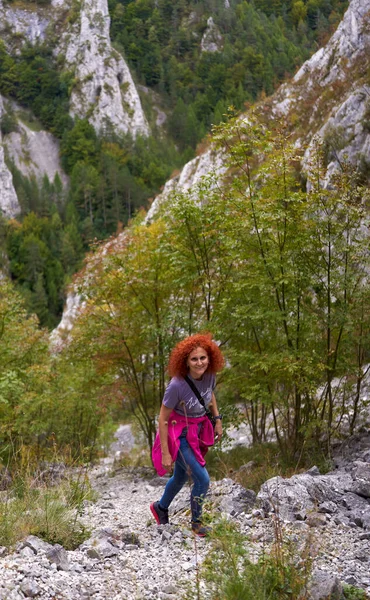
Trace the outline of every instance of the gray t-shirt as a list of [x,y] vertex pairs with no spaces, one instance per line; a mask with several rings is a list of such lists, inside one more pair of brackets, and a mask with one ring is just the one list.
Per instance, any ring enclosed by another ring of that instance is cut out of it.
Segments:
[[[166,407],[174,409],[177,413],[191,417],[199,417],[205,415],[205,410],[184,378],[180,377],[173,377],[167,387],[163,399],[163,403]],[[207,408],[211,400],[213,391],[215,387],[215,375],[207,372],[203,374],[202,379],[198,380],[194,379],[189,375],[189,377],[198,389]]]

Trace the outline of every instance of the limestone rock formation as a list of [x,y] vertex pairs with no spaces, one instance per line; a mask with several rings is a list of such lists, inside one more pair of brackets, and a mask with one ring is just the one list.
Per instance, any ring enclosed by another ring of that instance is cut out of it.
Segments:
[[33,44],[45,41],[47,28],[50,22],[50,17],[43,8],[35,6],[30,10],[24,8],[14,7],[9,4],[5,4],[0,0],[0,37],[6,40],[8,45],[11,49],[16,45],[16,41],[20,42],[23,38]]
[[193,159],[185,165],[179,174],[166,182],[162,193],[156,197],[148,213],[147,217],[148,221],[152,220],[156,213],[161,203],[173,193],[178,192],[194,192],[194,198],[196,201],[196,186],[201,183],[202,178],[210,175],[221,176],[227,171],[226,166],[223,160],[222,152],[218,151],[211,146],[207,151]]
[[370,82],[368,77],[370,36],[370,12],[367,0],[352,0],[340,25],[326,46],[313,55],[298,71],[291,83],[283,85],[274,96],[272,103],[272,115],[276,118],[285,118],[293,124],[292,128],[298,143],[308,145],[306,152],[304,163],[308,161],[315,136],[326,141],[329,148],[328,161],[328,175],[335,171],[339,163],[345,158],[354,163],[364,162],[369,167],[370,133],[368,125],[370,110]]
[[139,134],[146,136],[149,134],[149,127],[141,105],[140,99],[129,70],[123,58],[111,45],[109,29],[110,23],[107,0],[83,0],[80,9],[71,17],[73,7],[69,1],[53,0],[51,5],[39,7],[31,5],[30,9],[14,7],[10,4],[6,5],[0,0],[0,37],[4,39],[9,50],[14,53],[18,52],[23,43],[47,42],[52,46],[58,41],[55,52],[64,70],[73,70],[75,82],[70,101],[71,115],[88,119],[98,132],[111,127],[117,132],[131,134],[134,138]]
[[110,128],[119,133],[130,133],[134,138],[139,134],[146,136],[149,132],[148,124],[141,106],[140,99],[129,70],[123,58],[111,46],[109,30],[110,22],[107,0],[84,0],[81,5],[80,15],[68,28],[63,34],[59,44],[57,52],[65,58],[66,67],[74,71],[76,83],[72,91],[70,102],[72,116],[87,117],[96,130],[100,132]]
[[[63,170],[61,165],[59,151],[59,142],[53,135],[45,131],[32,130],[18,117],[17,130],[4,136],[3,141],[8,154],[22,174],[28,177],[34,176],[39,181],[45,174],[51,182],[54,180],[56,174],[58,174],[64,186],[68,184],[68,179]],[[17,108],[13,106],[15,116],[17,116]]]
[[217,52],[221,50],[223,45],[223,39],[221,34],[217,26],[214,22],[212,17],[209,17],[207,24],[207,28],[204,33],[201,42],[201,52],[207,52],[212,53]]
[[[74,71],[74,84],[70,100],[70,111],[72,116],[87,118],[97,131],[112,130],[118,133],[148,136],[149,129],[140,101],[139,96],[126,63],[117,51],[112,48],[109,31],[110,22],[107,0],[84,0],[78,10],[69,1],[53,0],[50,6],[30,4],[30,8],[21,8],[0,1],[0,38],[4,40],[7,48],[13,55],[18,53],[24,43],[46,43],[53,47],[62,69]],[[49,133],[32,131],[20,121],[18,131],[7,135],[5,140],[7,152],[24,175],[42,177],[45,172],[52,181],[57,172],[65,185],[66,179],[61,168],[58,153],[58,143]],[[4,162],[4,150],[2,145],[0,151],[0,207],[7,216],[14,216],[19,210],[11,175]]]
[[[18,213],[20,209],[16,193],[13,184],[12,176],[5,162],[1,131],[0,132],[0,209],[5,216],[9,217],[13,217]],[[0,120],[3,112],[3,102],[0,95]]]

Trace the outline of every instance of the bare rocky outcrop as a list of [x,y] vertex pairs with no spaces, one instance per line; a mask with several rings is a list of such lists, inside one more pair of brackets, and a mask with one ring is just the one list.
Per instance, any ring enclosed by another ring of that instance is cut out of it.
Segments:
[[196,200],[197,191],[197,187],[201,182],[203,178],[211,175],[215,177],[222,177],[227,170],[222,152],[210,146],[207,151],[201,154],[186,164],[178,175],[167,181],[161,194],[156,197],[148,212],[147,219],[149,221],[153,219],[160,205],[174,193],[189,192],[194,194],[194,200]]
[[201,51],[204,52],[212,53],[221,51],[223,46],[223,39],[221,34],[217,26],[213,21],[213,17],[209,17],[207,21],[207,28],[204,33],[201,42]]
[[[11,53],[16,54],[25,42],[33,44],[46,42],[54,45],[58,41],[55,52],[64,69],[74,71],[74,85],[70,100],[70,115],[88,119],[98,133],[110,129],[117,133],[148,136],[149,129],[133,79],[123,58],[111,45],[109,30],[110,22],[107,0],[84,0],[79,8],[61,0],[53,0],[51,5],[38,6],[33,4],[28,8],[18,8],[0,1],[0,35]],[[9,155],[24,175],[39,178],[46,174],[52,181],[57,172],[65,186],[68,181],[61,168],[58,153],[58,142],[48,132],[31,130],[25,123],[19,122],[18,131],[7,135],[6,146]],[[20,211],[10,172],[5,165],[3,145],[0,149],[0,206],[4,214],[11,217]]]
[[284,118],[291,123],[297,144],[308,145],[303,162],[307,166],[316,138],[326,141],[328,148],[328,178],[336,170],[341,162],[346,159],[355,164],[361,161],[368,161],[370,145],[370,133],[368,125],[370,110],[370,82],[368,78],[368,70],[370,63],[370,8],[367,0],[352,0],[339,26],[327,45],[314,54],[299,70],[291,82],[280,87],[272,100],[271,106],[273,118]]
[[[68,179],[62,168],[59,153],[59,142],[51,133],[41,130],[32,130],[18,116],[17,125],[17,130],[6,135],[3,140],[7,153],[18,169],[27,177],[34,177],[39,181],[45,174],[52,182],[57,174],[58,174],[64,187],[68,184]],[[18,115],[17,108],[13,104],[14,116]]]
[[70,99],[71,115],[82,118],[86,117],[99,133],[111,128],[118,133],[128,133],[135,137],[139,134],[146,136],[149,134],[149,129],[141,104],[138,93],[126,63],[117,51],[111,46],[109,30],[110,22],[107,0],[84,0],[81,5],[81,10],[77,19],[63,34],[57,50],[58,54],[64,56],[66,68],[74,71],[75,84]]
[[29,9],[15,7],[10,4],[6,4],[0,0],[0,36],[6,40],[7,44],[11,49],[17,46],[23,38],[33,44],[45,41],[47,32],[47,28],[50,23],[50,17],[44,9],[36,5],[31,5]]
[[[12,176],[5,162],[3,144],[1,130],[0,132],[0,208],[3,214],[8,217],[14,217],[20,210],[17,196],[13,184]],[[0,95],[0,120],[4,110],[2,97]]]
[[55,52],[64,69],[73,71],[75,81],[70,100],[70,111],[72,116],[87,118],[98,133],[110,128],[119,133],[128,133],[134,137],[149,134],[149,127],[141,105],[140,99],[127,64],[122,57],[111,45],[109,29],[110,23],[107,0],[83,0],[79,9],[69,1],[53,0],[51,5],[41,6],[31,4],[29,9],[13,7],[10,3],[6,5],[0,0],[0,37],[4,39],[10,51],[16,53],[24,43],[50,42],[53,47],[58,40]]

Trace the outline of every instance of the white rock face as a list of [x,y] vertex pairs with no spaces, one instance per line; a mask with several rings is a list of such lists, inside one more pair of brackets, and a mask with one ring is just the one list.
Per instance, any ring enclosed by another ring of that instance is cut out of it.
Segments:
[[34,5],[31,10],[26,10],[12,7],[11,5],[6,5],[0,0],[0,32],[1,36],[5,31],[6,38],[6,32],[10,30],[13,36],[17,34],[24,37],[28,41],[33,44],[45,41],[46,37],[46,29],[50,22],[49,17],[45,16],[45,9],[41,9]]
[[218,28],[214,22],[212,17],[209,17],[207,24],[207,28],[204,33],[201,42],[201,52],[207,52],[212,53],[217,52],[221,50],[223,45],[223,39],[221,34]]
[[156,197],[148,213],[147,218],[149,222],[155,215],[161,203],[169,197],[172,193],[193,191],[196,196],[196,186],[200,184],[203,177],[211,175],[220,176],[226,172],[226,167],[223,159],[223,155],[221,151],[217,151],[211,147],[206,152],[187,163],[178,176],[166,182],[162,193]]
[[[4,150],[2,140],[1,130],[0,133],[0,209],[5,216],[12,217],[19,213],[20,209],[17,196],[13,184],[12,176],[8,168],[5,163],[4,156]],[[3,101],[0,95],[0,120],[3,113]]]
[[[332,174],[338,170],[338,163],[347,160],[353,164],[357,163],[362,157],[370,163],[370,138],[369,131],[364,128],[363,124],[365,116],[369,106],[370,90],[370,86],[363,86],[361,85],[346,97],[338,106],[334,108],[330,117],[317,133],[317,136],[322,139],[330,139],[330,135],[334,135],[339,142],[340,146],[335,149],[336,158],[330,161],[327,167],[327,181],[329,181]],[[307,164],[312,153],[313,145],[313,140],[309,145],[305,153],[303,164]]]
[[59,142],[49,133],[45,131],[34,131],[28,128],[23,122],[18,119],[18,131],[4,136],[4,145],[10,157],[22,174],[28,177],[35,176],[39,181],[46,174],[52,183],[56,174],[58,174],[64,186],[68,184],[68,179],[61,166],[59,152]]
[[[110,21],[107,0],[82,0],[81,10],[77,20],[61,33],[59,46],[56,53],[65,56],[66,68],[74,71],[76,82],[70,101],[71,115],[83,118],[87,117],[98,133],[112,127],[116,132],[129,133],[134,137],[140,134],[145,136],[149,135],[149,127],[141,105],[140,99],[127,65],[119,53],[112,48],[109,33]],[[17,46],[22,45],[26,40],[32,44],[48,41],[48,37],[55,34],[55,29],[60,30],[64,12],[70,8],[69,0],[53,0],[51,5],[39,7],[34,6],[29,10],[15,8],[10,4],[5,4],[0,0],[0,36],[5,39],[9,47],[14,47],[14,36],[18,34]]]
[[357,165],[362,159],[369,161],[370,138],[368,128],[364,126],[370,103],[370,86],[364,82],[363,76],[370,64],[370,13],[368,0],[352,0],[338,28],[326,46],[313,55],[298,71],[291,83],[281,86],[272,102],[272,114],[278,118],[282,116],[289,118],[296,117],[298,134],[297,145],[307,145],[303,165],[307,165],[311,156],[315,137],[336,143],[335,152],[329,159],[327,170],[327,181],[338,168],[340,162],[345,159]]
[[368,0],[352,0],[344,16],[342,21],[326,46],[313,55],[301,68],[294,77],[294,81],[298,82],[308,73],[315,73],[315,78],[319,75],[321,85],[326,85],[338,77],[344,77],[346,64],[340,59],[346,59],[353,63],[362,53],[369,42],[370,32],[368,27],[369,17],[369,4]]
[[74,322],[79,312],[85,305],[80,296],[76,292],[70,291],[67,297],[63,313],[62,319],[58,326],[50,333],[50,341],[53,351],[57,351],[63,346],[63,341],[67,338],[70,331],[72,330]]
[[108,10],[107,0],[82,0],[80,17],[62,37],[58,52],[65,55],[67,68],[74,69],[77,82],[72,92],[70,101],[71,115],[82,118],[87,117],[96,130],[101,132],[112,127],[116,132],[129,133],[134,137],[140,134],[145,136],[149,135],[149,128],[141,105],[140,100],[129,70],[123,58],[111,46],[109,31],[110,21]]

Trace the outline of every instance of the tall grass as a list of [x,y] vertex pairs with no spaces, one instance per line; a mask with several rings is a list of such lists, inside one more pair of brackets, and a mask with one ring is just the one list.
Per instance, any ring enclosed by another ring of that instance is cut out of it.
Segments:
[[285,540],[281,530],[275,532],[275,539],[269,551],[265,550],[256,561],[251,560],[248,553],[248,540],[237,529],[234,523],[223,521],[215,526],[212,534],[210,550],[202,566],[201,576],[206,588],[204,597],[215,600],[291,600],[299,598],[303,600],[307,598],[307,588],[311,572],[310,544],[309,539],[302,550],[297,548],[289,539]]
[[[28,449],[22,448],[8,467],[11,482],[5,491],[1,492],[0,499],[0,545],[11,547],[18,541],[23,539],[28,535],[35,535],[52,544],[58,543],[67,549],[74,549],[90,534],[79,520],[85,501],[94,498],[85,466],[67,465],[58,457],[54,456],[53,462],[48,465],[43,464],[42,468],[32,460]],[[55,479],[56,470],[59,474]]]

